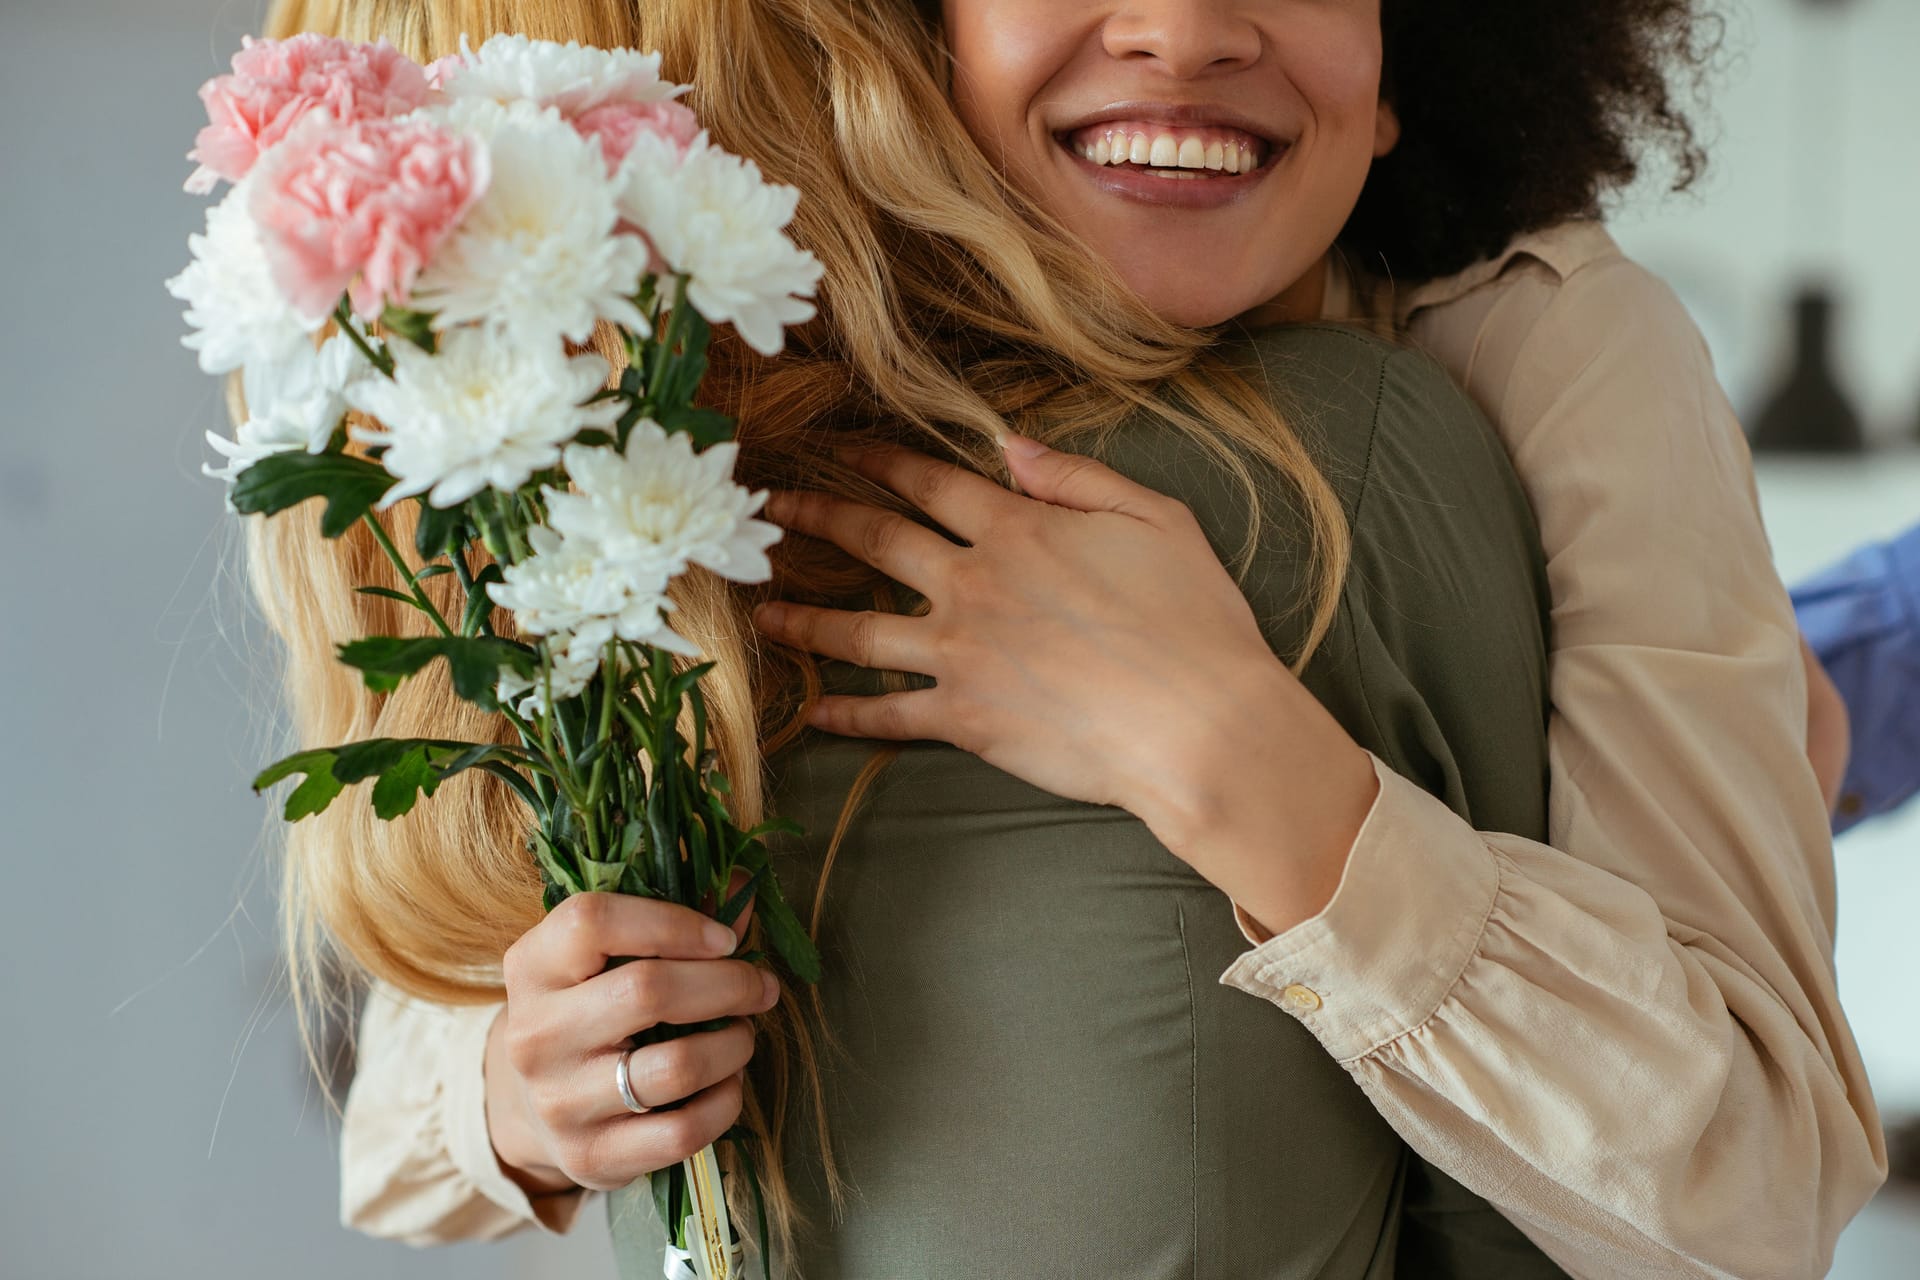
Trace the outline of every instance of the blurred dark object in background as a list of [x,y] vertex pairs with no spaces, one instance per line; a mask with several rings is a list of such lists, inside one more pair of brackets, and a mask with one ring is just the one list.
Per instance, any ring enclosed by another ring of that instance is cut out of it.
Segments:
[[1920,1190],[1920,1117],[1911,1117],[1899,1123],[1888,1126],[1886,1130],[1889,1160],[1889,1174],[1888,1185],[1902,1187],[1909,1190]]
[[1804,286],[1794,302],[1793,334],[1794,360],[1785,380],[1754,417],[1752,445],[1756,452],[1845,454],[1863,453],[1866,446],[1859,415],[1836,377],[1831,358],[1831,330],[1836,303],[1832,292],[1824,285]]

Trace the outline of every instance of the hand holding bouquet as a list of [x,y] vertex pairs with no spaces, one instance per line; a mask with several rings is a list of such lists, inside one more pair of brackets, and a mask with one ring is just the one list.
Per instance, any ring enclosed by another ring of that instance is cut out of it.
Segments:
[[[798,194],[711,144],[652,55],[500,36],[423,68],[388,46],[301,35],[287,41],[245,41],[231,72],[202,86],[210,123],[197,137],[189,192],[234,184],[190,242],[193,262],[166,286],[187,304],[188,344],[207,373],[239,373],[247,415],[232,439],[209,433],[234,512],[269,515],[321,498],[320,532],[331,538],[364,521],[393,565],[395,580],[358,588],[418,612],[419,634],[362,637],[338,652],[379,693],[442,661],[456,694],[509,721],[518,744],[383,738],[302,750],[259,773],[256,790],[301,775],[284,806],[289,821],[323,811],[346,786],[368,780],[378,816],[397,819],[454,774],[480,768],[525,802],[548,909],[575,892],[608,891],[659,897],[735,920],[751,898],[773,948],[799,978],[818,980],[818,955],[771,874],[763,834],[793,825],[774,819],[745,832],[733,823],[701,702],[699,648],[672,629],[668,583],[695,564],[736,582],[767,581],[777,526],[752,518],[767,497],[733,484],[732,422],[696,404],[711,323],[730,323],[756,351],[777,354],[787,325],[810,319],[819,264],[784,235]],[[712,1147],[651,1179],[670,1237],[668,1273],[724,1279],[740,1271]],[[615,381],[605,358],[574,352],[602,321],[617,326],[627,363]],[[402,499],[419,505],[411,558],[381,520]],[[463,589],[458,617],[437,607],[421,583],[451,573]],[[495,606],[511,611],[513,635],[495,631]],[[659,1026],[644,1034],[657,1040],[702,1029]]]

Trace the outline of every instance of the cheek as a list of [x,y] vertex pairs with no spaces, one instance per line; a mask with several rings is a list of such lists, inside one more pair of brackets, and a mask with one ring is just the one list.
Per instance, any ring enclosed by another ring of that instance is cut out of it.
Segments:
[[1027,127],[1026,105],[1034,99],[1070,54],[1061,47],[1060,24],[1043,22],[1045,6],[1026,0],[948,0],[943,7],[943,19],[952,65],[952,100],[956,114],[984,153],[998,163],[1019,168]]
[[1288,80],[1303,99],[1317,128],[1323,129],[1345,128],[1358,123],[1370,130],[1378,104],[1382,57],[1380,27],[1376,4],[1317,5],[1313,20],[1298,22],[1277,44]]

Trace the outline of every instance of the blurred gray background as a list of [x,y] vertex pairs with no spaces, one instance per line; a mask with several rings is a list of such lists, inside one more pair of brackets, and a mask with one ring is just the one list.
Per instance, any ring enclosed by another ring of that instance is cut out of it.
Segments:
[[[11,682],[0,791],[12,881],[0,904],[0,1278],[129,1277],[611,1277],[601,1208],[591,1205],[572,1234],[418,1251],[337,1226],[336,1125],[301,1062],[278,965],[268,807],[244,783],[283,741],[266,677],[266,634],[246,609],[235,536],[215,482],[199,476],[206,428],[226,429],[216,387],[181,346],[179,306],[160,283],[180,268],[205,206],[179,190],[200,111],[193,92],[259,24],[258,0],[0,0],[0,280],[1,401],[0,512],[0,669]],[[1850,458],[1759,458],[1761,492],[1782,572],[1790,579],[1920,517],[1920,329],[1909,303],[1920,283],[1920,3],[1864,0],[1812,9],[1787,0],[1730,5],[1732,62],[1716,82],[1714,171],[1693,197],[1638,196],[1613,222],[1627,249],[1674,283],[1708,334],[1734,401],[1753,414],[1789,365],[1788,298],[1803,280],[1821,278],[1837,292],[1836,371],[1879,448]],[[1920,968],[1920,811],[1861,827],[1840,842],[1843,990],[1889,1120],[1920,1113],[1920,1038],[1912,980]],[[1834,1274],[1852,1280],[1914,1276],[1920,1251],[1920,1194],[1891,1188],[1847,1233]]]

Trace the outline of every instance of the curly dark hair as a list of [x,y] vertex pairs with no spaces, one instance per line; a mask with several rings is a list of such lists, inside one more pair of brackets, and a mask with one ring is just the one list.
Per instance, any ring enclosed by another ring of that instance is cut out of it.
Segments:
[[1646,159],[1664,155],[1672,164],[1672,190],[1685,190],[1702,173],[1706,158],[1685,108],[1687,90],[1699,90],[1722,40],[1724,22],[1702,0],[1382,0],[1383,94],[1401,118],[1402,135],[1396,150],[1376,162],[1340,243],[1365,268],[1403,280],[1442,277],[1495,254],[1516,236],[1571,218],[1596,216],[1604,196],[1635,181]]

